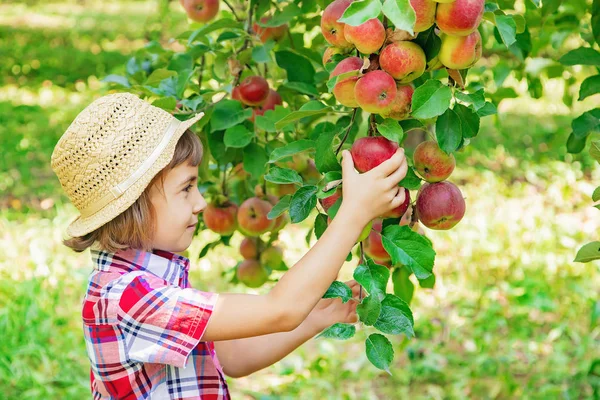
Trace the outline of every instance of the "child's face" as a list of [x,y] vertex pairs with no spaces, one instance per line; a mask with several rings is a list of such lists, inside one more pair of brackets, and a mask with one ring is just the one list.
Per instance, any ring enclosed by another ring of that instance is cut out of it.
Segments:
[[198,219],[198,214],[206,208],[207,203],[199,191],[197,186],[198,168],[184,163],[167,172],[165,176],[163,194],[159,189],[160,182],[150,189],[150,199],[156,211],[156,226],[154,234],[153,249],[163,250],[173,252],[181,252],[187,249],[191,243]]

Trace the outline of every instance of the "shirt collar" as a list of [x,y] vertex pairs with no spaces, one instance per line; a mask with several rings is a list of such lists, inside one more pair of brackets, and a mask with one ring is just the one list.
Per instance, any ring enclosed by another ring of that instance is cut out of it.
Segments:
[[111,271],[120,270],[124,272],[141,271],[147,271],[165,280],[174,285],[179,285],[182,278],[186,278],[190,265],[190,260],[183,256],[171,252],[160,250],[155,250],[148,252],[141,250],[132,249],[120,250],[115,253],[99,250],[92,249],[91,254],[94,264],[94,268],[100,271]]

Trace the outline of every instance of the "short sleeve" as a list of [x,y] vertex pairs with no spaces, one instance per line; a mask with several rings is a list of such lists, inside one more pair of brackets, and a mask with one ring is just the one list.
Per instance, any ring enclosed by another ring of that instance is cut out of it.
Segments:
[[167,364],[177,367],[184,367],[191,352],[198,344],[206,328],[217,300],[219,294],[204,292],[190,288],[181,288],[170,284],[166,281],[151,275],[140,275],[135,278],[124,288],[119,300],[118,320],[124,339],[126,356],[133,361],[141,362]]

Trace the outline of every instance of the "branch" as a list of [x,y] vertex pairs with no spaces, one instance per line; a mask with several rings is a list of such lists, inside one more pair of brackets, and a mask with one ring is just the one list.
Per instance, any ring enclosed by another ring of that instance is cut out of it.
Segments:
[[243,20],[236,14],[236,13],[233,7],[228,1],[229,0],[223,0],[226,5],[228,6],[232,13],[234,17],[238,22]]
[[368,135],[369,137],[374,136],[374,135],[377,131],[376,125],[375,114],[371,114],[369,118],[369,122]]
[[358,111],[358,108],[355,108],[352,114],[351,119],[344,136],[340,144],[336,150],[336,156],[338,155],[343,145],[347,139],[350,131],[353,125],[355,118],[356,115]]
[[202,83],[203,72],[205,61],[205,55],[203,54],[201,58],[200,69],[198,79],[198,89],[200,92]]

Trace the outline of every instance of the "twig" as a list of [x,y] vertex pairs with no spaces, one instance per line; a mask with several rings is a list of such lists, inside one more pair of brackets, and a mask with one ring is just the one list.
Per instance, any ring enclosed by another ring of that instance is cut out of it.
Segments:
[[322,189],[324,193],[325,192],[329,191],[335,188],[341,184],[342,183],[342,179],[338,179],[340,180],[336,180],[332,181],[325,185],[326,186]]
[[371,114],[369,118],[369,122],[368,135],[370,137],[374,136],[377,131],[376,125],[375,114]]
[[416,210],[416,204],[414,204],[412,208],[411,220],[409,224],[409,228],[410,226],[411,230],[418,221],[418,218]]
[[227,187],[226,182],[227,172],[227,168],[225,167],[223,172],[222,185],[222,191],[223,195],[227,197]]
[[201,88],[203,75],[203,71],[205,62],[205,55],[203,54],[201,58],[200,69],[198,79],[198,89],[200,92]]
[[237,21],[242,21],[242,20],[236,13],[233,7],[228,1],[229,0],[223,0],[226,5],[228,6],[232,13],[234,17]]
[[358,111],[358,108],[355,108],[352,114],[351,119],[344,136],[340,144],[336,150],[336,156],[338,155],[343,145],[347,139],[350,131],[353,125],[355,118],[356,115]]

